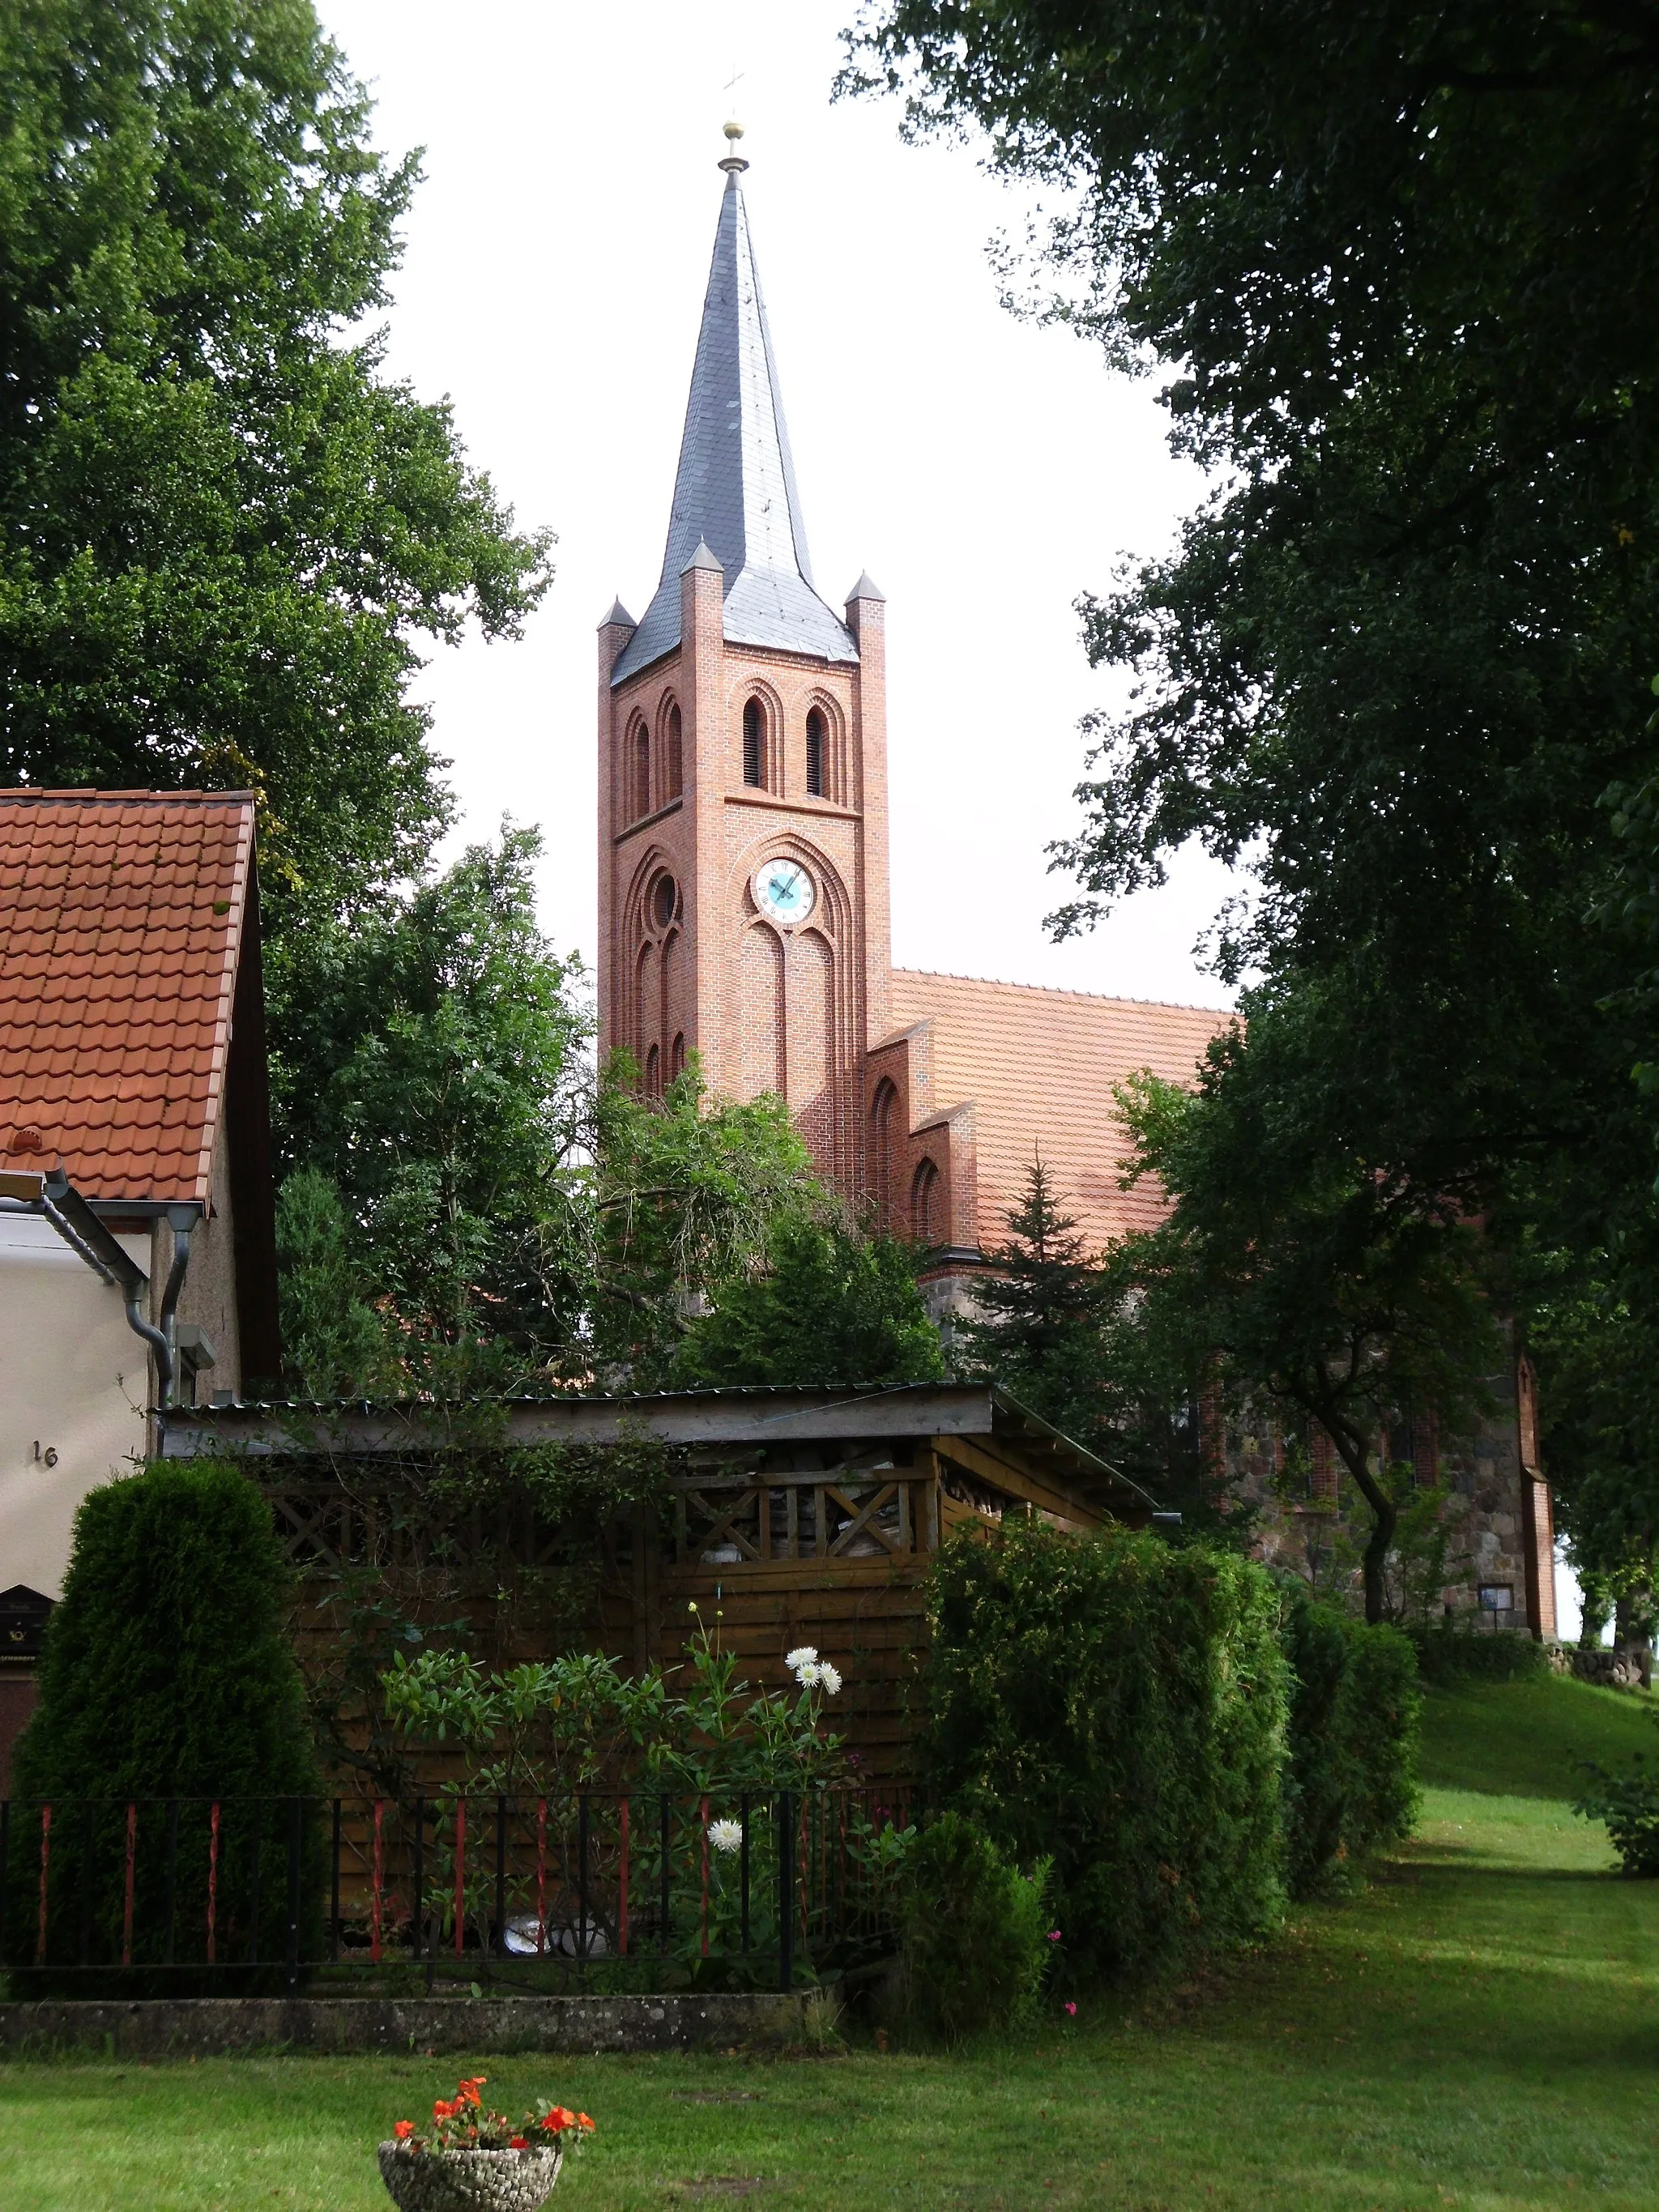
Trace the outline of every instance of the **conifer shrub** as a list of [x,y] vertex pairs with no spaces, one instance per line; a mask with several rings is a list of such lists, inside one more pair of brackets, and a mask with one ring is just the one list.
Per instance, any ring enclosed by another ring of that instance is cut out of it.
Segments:
[[1411,1832],[1419,1804],[1415,1764],[1421,1703],[1413,1646],[1401,1631],[1384,1626],[1371,1626],[1310,1596],[1304,1586],[1292,1583],[1284,1588],[1282,1637],[1291,1674],[1285,1813],[1287,1883],[1293,1897],[1316,1894],[1339,1863],[1362,1857]]
[[[317,1955],[325,1868],[317,1774],[301,1677],[284,1629],[289,1579],[262,1494],[234,1465],[201,1460],[157,1463],[92,1492],[79,1508],[64,1593],[51,1620],[41,1661],[40,1703],[15,1752],[8,1887],[9,1954],[19,1993],[95,1994],[86,1975],[50,1974],[77,1959],[83,1923],[91,1963],[117,1960],[121,1953],[128,1803],[138,1804],[134,1844],[134,1966],[161,1963],[171,1857],[175,1971],[153,1976],[155,1993],[190,1994],[194,1984],[177,1969],[204,1960],[212,1803],[221,1804],[216,1882],[216,1953],[221,1962],[252,1955],[258,1848],[258,1957],[280,1962],[287,1948],[290,1839],[297,1823],[301,1868],[302,1950]],[[45,1976],[34,1971],[40,1805],[52,1806],[49,1850],[50,1936]]]
[[1280,1807],[1289,1674],[1279,1643],[1279,1595],[1263,1571],[1237,1555],[1115,1529],[1082,1536],[1011,1518],[993,1535],[968,1531],[943,1547],[934,1574],[921,1756],[939,1802],[974,1821],[1016,1865],[1052,1856],[1051,1910],[1063,1933],[1067,1971],[1084,1977],[1159,1968],[1204,1947],[1258,1936],[1279,1919],[1285,1898]]
[[1051,1863],[1044,1856],[1024,1875],[1009,1863],[981,1827],[948,1810],[922,1830],[908,1848],[903,1868],[902,1945],[898,1971],[904,2024],[914,2032],[954,2044],[970,2035],[1009,2028],[1030,2015],[1036,2004],[1049,1955],[1048,1917],[1044,1908]]

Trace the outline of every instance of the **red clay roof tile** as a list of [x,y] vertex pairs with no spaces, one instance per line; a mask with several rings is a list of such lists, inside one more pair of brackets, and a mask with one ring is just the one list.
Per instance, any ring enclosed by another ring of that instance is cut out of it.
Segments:
[[252,853],[253,806],[249,794],[48,792],[0,790],[0,1156],[25,1127],[40,1132],[46,1153],[58,1152],[76,1187],[96,1200],[205,1200],[222,1094],[231,1006]]
[[1176,1082],[1191,1083],[1207,1044],[1234,1018],[1221,1011],[1107,998],[1081,993],[896,969],[890,982],[892,1028],[901,1031],[925,1020],[931,1024],[932,1097],[910,1102],[919,1123],[973,1101],[980,1241],[988,1247],[1007,1241],[1006,1212],[1024,1194],[1025,1172],[1038,1152],[1052,1171],[1054,1189],[1091,1246],[1157,1224],[1168,1208],[1157,1187],[1120,1188],[1125,1136],[1113,1102],[1113,1087],[1143,1069]]

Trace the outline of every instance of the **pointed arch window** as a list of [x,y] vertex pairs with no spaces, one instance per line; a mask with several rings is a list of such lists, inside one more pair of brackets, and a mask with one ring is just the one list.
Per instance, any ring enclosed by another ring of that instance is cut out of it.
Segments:
[[872,1111],[870,1176],[871,1190],[878,1226],[884,1231],[892,1227],[895,1118],[898,1094],[893,1083],[884,1078],[875,1093]]
[[942,1200],[939,1170],[932,1160],[924,1159],[918,1168],[911,1188],[911,1228],[914,1239],[925,1247],[933,1247],[942,1242]]
[[828,747],[828,732],[825,716],[821,709],[815,707],[809,711],[806,720],[805,769],[806,790],[811,795],[826,796],[826,775]]
[[669,800],[680,797],[683,792],[683,745],[681,710],[677,704],[671,704],[665,723],[665,799]]
[[743,713],[743,753],[744,781],[746,787],[762,787],[765,782],[765,714],[761,702],[752,696],[745,703]]

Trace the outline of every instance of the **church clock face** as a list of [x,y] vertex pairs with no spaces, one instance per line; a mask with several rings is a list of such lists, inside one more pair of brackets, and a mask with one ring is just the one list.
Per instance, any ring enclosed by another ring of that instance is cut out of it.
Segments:
[[816,889],[809,872],[799,863],[787,858],[777,858],[763,864],[752,878],[751,890],[759,911],[775,921],[786,926],[802,923],[810,916],[816,904]]

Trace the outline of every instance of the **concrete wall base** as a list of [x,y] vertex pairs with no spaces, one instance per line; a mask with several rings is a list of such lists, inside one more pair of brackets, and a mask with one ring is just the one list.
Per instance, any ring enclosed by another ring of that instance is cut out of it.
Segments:
[[336,2052],[651,2051],[707,2048],[821,2049],[830,2039],[839,2007],[830,1992],[820,1989],[798,1992],[413,1999],[337,1998],[242,1998],[0,2003],[0,2050],[92,2049],[125,2057],[204,2055],[280,2048]]

